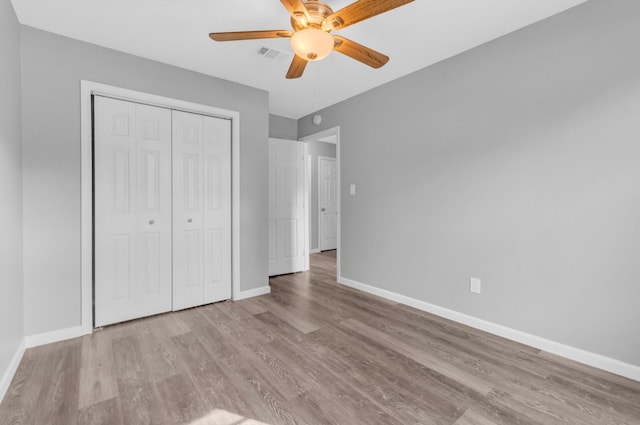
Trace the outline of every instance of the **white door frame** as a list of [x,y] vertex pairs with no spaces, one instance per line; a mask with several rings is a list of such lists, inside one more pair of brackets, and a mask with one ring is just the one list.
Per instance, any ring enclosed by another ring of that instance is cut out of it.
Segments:
[[91,334],[93,329],[93,210],[92,203],[93,199],[92,164],[93,151],[92,146],[92,95],[98,95],[155,106],[229,119],[232,123],[232,137],[231,146],[232,170],[232,299],[240,298],[240,213],[239,209],[240,163],[239,112],[164,97],[89,81],[81,80],[81,87],[81,326],[82,334]]
[[304,190],[303,198],[304,200],[304,214],[305,219],[304,230],[304,271],[308,271],[310,268],[310,246],[311,242],[310,227],[311,220],[310,219],[310,205],[311,207],[310,198],[311,172],[310,161],[308,151],[308,144],[303,142],[303,157],[304,165],[303,170],[304,180],[303,184]]
[[311,158],[308,152],[308,143],[304,143],[305,180],[304,184],[305,188],[305,217],[306,221],[305,230],[305,249],[306,253],[305,258],[305,266],[304,270],[306,271],[310,270],[310,254],[315,253],[311,246],[311,229],[310,229],[312,221],[311,212],[311,183],[312,179],[311,172]]
[[337,280],[341,275],[341,252],[340,248],[341,244],[341,194],[340,178],[341,174],[340,169],[340,127],[336,126],[298,139],[303,142],[316,141],[328,137],[335,136],[336,148],[337,181],[337,256],[336,260],[337,272]]

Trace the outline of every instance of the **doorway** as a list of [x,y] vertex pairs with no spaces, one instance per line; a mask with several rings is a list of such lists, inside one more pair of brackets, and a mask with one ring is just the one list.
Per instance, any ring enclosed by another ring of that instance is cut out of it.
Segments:
[[[327,250],[336,249],[336,278],[340,277],[340,127],[335,127],[298,139],[308,145],[308,162],[310,166],[309,191],[309,238],[309,252],[312,254]],[[330,162],[324,164],[329,164],[327,190],[330,202],[333,198],[333,206],[327,205],[321,205],[319,194],[325,190],[320,190],[321,179],[319,173],[321,157],[334,161],[332,169]],[[320,245],[320,236],[325,228],[320,229],[322,213],[327,213],[326,219],[330,222],[325,224],[331,225],[330,221],[335,222],[335,230],[331,230],[325,244]],[[331,194],[332,180],[333,178],[335,190]]]

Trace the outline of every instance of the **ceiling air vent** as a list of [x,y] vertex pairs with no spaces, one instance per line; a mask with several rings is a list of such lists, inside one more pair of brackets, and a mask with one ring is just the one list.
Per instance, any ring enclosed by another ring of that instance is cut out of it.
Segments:
[[276,61],[288,61],[292,56],[288,53],[280,51],[266,47],[261,47],[258,51],[258,55],[262,56],[268,59]]

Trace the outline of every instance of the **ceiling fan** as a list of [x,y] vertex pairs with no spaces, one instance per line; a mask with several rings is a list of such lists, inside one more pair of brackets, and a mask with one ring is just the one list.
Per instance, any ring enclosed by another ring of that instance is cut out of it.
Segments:
[[362,45],[338,35],[331,36],[330,31],[339,30],[364,20],[409,3],[414,0],[359,0],[335,12],[327,5],[316,0],[280,0],[290,14],[293,31],[285,30],[269,30],[209,33],[210,38],[216,41],[227,41],[274,38],[290,38],[295,55],[286,76],[289,79],[301,77],[308,62],[323,59],[333,50],[337,51],[374,68],[379,68],[388,62],[389,57]]

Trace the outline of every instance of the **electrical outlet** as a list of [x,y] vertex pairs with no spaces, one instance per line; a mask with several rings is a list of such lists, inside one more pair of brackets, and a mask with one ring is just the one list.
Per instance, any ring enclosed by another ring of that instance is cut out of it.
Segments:
[[471,277],[470,280],[470,291],[474,293],[481,293],[481,280],[477,278]]

